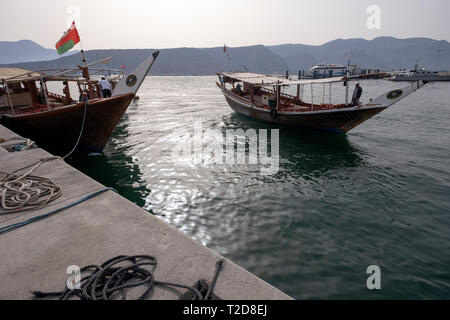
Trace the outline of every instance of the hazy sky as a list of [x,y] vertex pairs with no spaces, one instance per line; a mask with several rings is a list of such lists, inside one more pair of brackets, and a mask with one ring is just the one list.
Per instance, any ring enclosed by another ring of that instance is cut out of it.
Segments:
[[[221,46],[225,43],[229,46],[238,46],[260,44],[268,45],[286,43],[322,44],[337,38],[354,38],[359,37],[369,39],[380,36],[409,37],[429,37],[440,40],[450,40],[450,0],[252,0],[127,0],[16,0],[12,1],[0,0],[0,41],[14,41],[24,39],[30,39],[52,49],[67,28],[67,23],[74,18],[78,25],[84,49],[203,47]],[[367,21],[371,15],[366,12],[370,5],[377,5],[380,10],[380,29],[368,29]]]

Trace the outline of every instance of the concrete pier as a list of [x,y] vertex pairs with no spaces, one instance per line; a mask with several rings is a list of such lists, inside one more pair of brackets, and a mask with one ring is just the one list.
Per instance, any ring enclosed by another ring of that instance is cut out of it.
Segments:
[[[100,264],[118,255],[152,255],[158,259],[158,265],[155,272],[155,278],[159,280],[179,283],[192,286],[200,279],[211,280],[215,271],[215,265],[221,256],[193,240],[164,221],[154,216],[112,191],[108,191],[96,197],[48,218],[0,235],[0,299],[33,299],[31,291],[58,291],[63,289],[67,278],[67,267],[73,265],[84,266],[92,264]],[[11,214],[0,214],[0,228],[44,214],[80,199],[106,187],[58,159],[43,164],[32,174],[51,179],[62,186],[63,196],[40,210]],[[226,259],[214,291],[219,298],[226,300],[286,300],[290,297],[232,262]],[[0,139],[18,138],[18,140],[0,143],[0,172],[11,172],[53,155],[39,148],[18,152],[8,152],[5,147],[26,140],[0,125]],[[185,291],[157,287],[149,298],[159,300],[167,300],[178,299]]]

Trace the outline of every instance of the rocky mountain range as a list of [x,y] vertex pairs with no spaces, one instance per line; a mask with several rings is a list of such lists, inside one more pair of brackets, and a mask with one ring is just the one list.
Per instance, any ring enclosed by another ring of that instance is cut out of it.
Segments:
[[[261,73],[285,73],[287,69],[291,74],[295,74],[300,70],[307,70],[319,63],[336,64],[346,64],[350,58],[352,64],[357,64],[366,68],[386,70],[412,69],[419,58],[420,66],[430,69],[450,70],[450,43],[444,40],[440,41],[427,38],[420,38],[398,39],[390,37],[380,37],[372,40],[358,39],[340,39],[332,41],[320,46],[297,44],[287,44],[272,46],[259,45],[228,48],[233,70],[245,70]],[[221,46],[213,48],[188,48],[160,49],[161,53],[152,70],[152,75],[212,75],[219,71],[229,70],[230,66]],[[29,40],[15,42],[0,42],[0,67],[15,66],[31,70],[54,68],[73,67],[81,63],[81,54],[75,50],[59,58],[54,50],[44,48]],[[124,65],[125,71],[134,69],[142,61],[157,49],[111,49],[107,50],[90,50],[85,52],[89,63],[109,56],[113,58],[109,67],[117,69]]]

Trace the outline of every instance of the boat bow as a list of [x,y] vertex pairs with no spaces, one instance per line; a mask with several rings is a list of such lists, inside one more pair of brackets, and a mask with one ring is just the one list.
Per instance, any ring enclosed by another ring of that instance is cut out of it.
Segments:
[[382,105],[388,107],[396,103],[405,98],[414,92],[426,85],[429,82],[423,81],[414,82],[403,88],[390,91],[374,99],[367,104],[367,106],[374,105]]
[[113,91],[112,97],[130,93],[135,94],[137,92],[154,63],[159,54],[159,51],[156,51],[143,62],[134,70],[127,76],[119,81]]

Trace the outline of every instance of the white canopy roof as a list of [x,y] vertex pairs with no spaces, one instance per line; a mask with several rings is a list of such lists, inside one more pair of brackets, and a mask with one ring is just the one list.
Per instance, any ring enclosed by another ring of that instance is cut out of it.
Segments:
[[42,75],[40,73],[23,69],[19,68],[0,68],[0,78],[1,80],[5,80],[7,82],[15,82],[26,81],[35,79],[39,79]]
[[320,79],[311,79],[291,80],[281,77],[245,72],[224,72],[221,74],[225,77],[236,80],[236,81],[240,81],[254,85],[269,86],[280,86],[312,84],[317,83],[328,83],[341,82],[345,80],[345,77],[339,77]]

